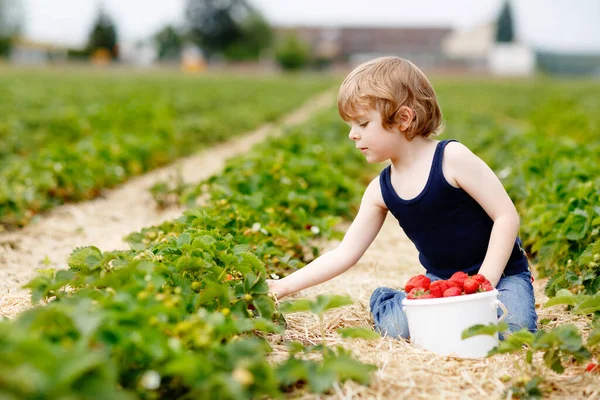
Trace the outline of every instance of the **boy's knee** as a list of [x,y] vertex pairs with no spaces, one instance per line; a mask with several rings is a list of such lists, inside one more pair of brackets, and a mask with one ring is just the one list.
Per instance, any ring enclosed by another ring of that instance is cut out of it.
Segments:
[[379,287],[375,289],[370,298],[370,308],[372,313],[384,302],[394,297],[394,295],[399,292],[391,288],[383,287]]
[[394,338],[408,338],[409,334],[407,322],[406,318],[402,310],[402,301],[405,296],[405,293],[389,288],[382,287],[376,289],[372,294],[370,302],[371,311],[375,325],[375,330],[379,332],[382,336],[388,336]]

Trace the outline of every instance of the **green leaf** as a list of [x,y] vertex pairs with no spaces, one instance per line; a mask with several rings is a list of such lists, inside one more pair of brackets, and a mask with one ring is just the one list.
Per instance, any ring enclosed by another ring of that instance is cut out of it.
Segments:
[[307,366],[308,362],[291,357],[283,363],[277,367],[276,374],[280,382],[285,386],[290,386],[300,381],[308,381],[308,370]]
[[285,313],[285,314],[297,312],[301,312],[310,311],[312,307],[313,303],[308,299],[300,299],[293,301],[287,301],[280,304],[279,308],[281,313]]
[[311,308],[311,311],[315,314],[320,315],[326,311],[332,309],[348,305],[353,304],[352,300],[349,296],[331,295],[319,295],[316,299]]
[[584,298],[576,304],[573,310],[574,314],[593,314],[598,311],[600,311],[600,293],[595,295],[582,297]]
[[600,324],[592,331],[591,331],[588,337],[586,344],[587,347],[594,347],[600,344]]
[[488,335],[492,336],[500,332],[504,332],[508,330],[508,324],[504,322],[501,322],[497,324],[491,324],[487,325],[479,324],[472,326],[466,329],[462,332],[461,338],[464,339],[479,335]]
[[305,347],[303,343],[295,341],[291,341],[293,342],[287,342],[286,345],[287,350],[288,348],[289,353],[293,355],[304,351]]
[[308,380],[311,390],[315,393],[323,393],[331,388],[336,380],[336,374],[334,370],[326,368],[313,362],[308,365]]
[[545,308],[561,304],[570,305],[572,306],[576,304],[577,299],[575,295],[566,289],[560,289],[556,294],[556,296],[547,301],[544,306]]
[[343,382],[348,379],[351,379],[363,385],[368,385],[370,380],[370,374],[378,368],[375,365],[365,364],[345,353],[341,353],[338,355],[330,356],[326,358],[323,367],[334,371],[338,380]]
[[67,262],[70,267],[75,270],[81,270],[85,271],[94,269],[94,267],[97,267],[102,259],[102,253],[97,247],[93,246],[86,247],[81,247],[74,250],[68,258]]
[[374,331],[375,330],[359,327],[351,327],[349,328],[344,328],[338,329],[338,333],[344,338],[352,338],[373,339],[377,339],[381,338],[381,335]]
[[271,297],[264,295],[257,295],[252,298],[252,303],[262,317],[269,319],[271,318],[275,310],[275,303]]

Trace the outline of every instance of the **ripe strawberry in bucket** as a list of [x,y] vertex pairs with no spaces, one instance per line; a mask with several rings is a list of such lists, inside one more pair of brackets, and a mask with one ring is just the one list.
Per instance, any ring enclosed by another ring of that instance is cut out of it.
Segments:
[[448,297],[459,296],[462,294],[461,290],[457,287],[450,287],[444,292],[443,297]]
[[449,287],[447,281],[443,280],[439,280],[431,283],[429,288],[430,292],[434,298],[438,298],[443,297],[443,295],[446,290]]
[[405,286],[405,290],[407,293],[407,299],[417,299],[436,298],[456,296],[474,294],[480,292],[492,291],[494,288],[484,275],[478,274],[471,276],[461,271],[454,274],[447,280],[439,280],[432,282],[424,275],[417,275],[410,278]]
[[471,294],[475,293],[479,290],[480,286],[480,282],[473,277],[467,277],[464,281],[463,287],[465,294]]
[[405,286],[405,290],[408,294],[409,293],[411,292],[413,288],[420,288],[424,290],[428,290],[431,282],[429,278],[424,275],[417,275],[412,277],[408,280],[408,281]]

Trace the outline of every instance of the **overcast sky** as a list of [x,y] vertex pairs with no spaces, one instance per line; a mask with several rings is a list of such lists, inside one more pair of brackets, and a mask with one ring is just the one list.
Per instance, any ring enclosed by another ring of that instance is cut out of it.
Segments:
[[[446,26],[464,29],[494,19],[503,0],[293,0],[250,0],[272,24],[277,24],[345,26],[352,25],[420,26]],[[26,36],[35,40],[54,42],[76,46],[83,44],[101,1],[116,21],[121,39],[128,42],[146,38],[168,23],[182,24],[186,0],[21,0],[24,6]],[[523,42],[542,49],[561,51],[600,51],[600,0],[512,0],[517,36]]]

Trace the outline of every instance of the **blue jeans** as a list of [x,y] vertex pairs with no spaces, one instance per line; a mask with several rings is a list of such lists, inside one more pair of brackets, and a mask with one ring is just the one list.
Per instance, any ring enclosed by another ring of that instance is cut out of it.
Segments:
[[[509,276],[503,276],[496,287],[499,292],[499,300],[508,308],[508,315],[504,322],[508,323],[510,333],[526,327],[530,332],[537,332],[537,314],[535,308],[535,301],[530,270],[521,273]],[[402,301],[406,295],[405,291],[400,291],[385,287],[379,287],[373,293],[370,299],[370,306],[375,324],[375,329],[383,336],[406,339],[410,337],[407,320],[402,308]],[[433,281],[443,279],[430,273],[425,274]],[[498,317],[502,316],[502,311],[498,308]],[[499,334],[500,340],[504,339],[503,335]]]

